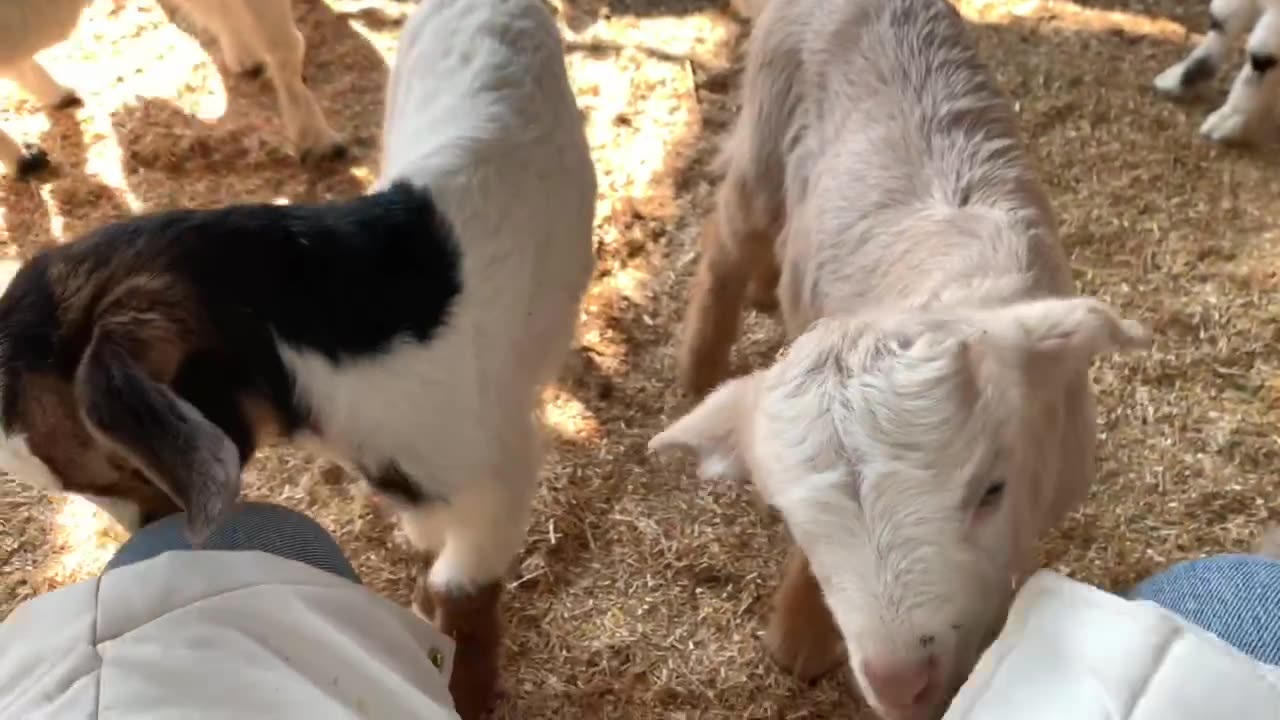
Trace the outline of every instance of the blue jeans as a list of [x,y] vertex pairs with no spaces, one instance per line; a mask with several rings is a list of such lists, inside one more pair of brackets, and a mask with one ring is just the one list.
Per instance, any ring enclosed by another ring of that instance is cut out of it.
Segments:
[[1152,601],[1212,633],[1260,662],[1280,666],[1280,562],[1259,555],[1225,554],[1179,563],[1140,583],[1130,594],[1130,599]]
[[[360,578],[332,536],[310,517],[290,509],[269,503],[247,502],[239,505],[225,517],[202,548],[210,550],[256,550],[304,563],[360,584]],[[180,513],[165,517],[138,530],[121,547],[107,565],[104,572],[148,559],[170,551],[191,551],[192,547],[184,535],[185,514]]]

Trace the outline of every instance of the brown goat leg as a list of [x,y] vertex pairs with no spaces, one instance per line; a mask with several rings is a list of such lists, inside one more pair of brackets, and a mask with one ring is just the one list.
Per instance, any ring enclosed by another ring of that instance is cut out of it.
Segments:
[[779,666],[803,681],[813,680],[835,669],[846,656],[843,639],[823,598],[821,589],[811,571],[807,559],[799,548],[793,545],[786,561],[781,582],[774,596],[774,604],[764,641],[770,655]]
[[683,329],[682,345],[678,358],[678,375],[684,391],[694,397],[701,397],[729,376],[731,349],[739,333],[742,310],[748,278],[747,271],[732,248],[725,245],[714,218],[704,226],[702,242],[703,253],[694,279]]
[[420,583],[415,603],[420,614],[432,618],[437,629],[454,639],[456,648],[449,688],[456,710],[462,720],[478,720],[487,717],[496,697],[499,679],[502,636],[501,598],[502,584],[496,581],[470,591],[429,589]]
[[770,255],[763,258],[755,265],[754,273],[748,286],[747,295],[748,303],[757,311],[764,314],[774,314],[779,308],[777,290],[780,278],[780,269],[775,258]]

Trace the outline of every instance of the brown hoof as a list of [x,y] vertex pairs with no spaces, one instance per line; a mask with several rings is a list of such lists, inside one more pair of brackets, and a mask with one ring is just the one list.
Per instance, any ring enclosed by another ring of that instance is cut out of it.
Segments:
[[771,315],[779,310],[780,304],[777,293],[780,273],[775,263],[771,262],[758,269],[748,285],[747,292],[747,299],[750,306],[759,313]]
[[759,290],[754,288],[750,291],[748,300],[752,309],[762,314],[768,315],[772,315],[778,312],[780,305],[776,296],[772,291]]
[[337,142],[332,144],[315,148],[310,148],[302,152],[300,158],[302,163],[306,165],[318,165],[327,163],[344,161],[351,156],[351,151],[345,143]]
[[798,548],[793,547],[788,557],[781,582],[774,596],[774,608],[763,640],[769,654],[777,665],[802,681],[812,681],[835,670],[845,660],[846,652],[843,639],[823,598],[820,587],[810,571],[807,560]]
[[61,97],[53,106],[55,110],[65,110],[82,107],[84,103],[82,99],[78,94],[71,92]]
[[462,720],[479,720],[488,717],[496,699],[499,682],[502,627],[500,605],[502,586],[500,582],[494,582],[469,592],[429,590],[427,594],[437,628],[455,640],[456,648],[449,688],[457,712]]
[[23,156],[19,159],[14,175],[19,180],[28,180],[52,167],[47,152],[36,146],[25,146]]

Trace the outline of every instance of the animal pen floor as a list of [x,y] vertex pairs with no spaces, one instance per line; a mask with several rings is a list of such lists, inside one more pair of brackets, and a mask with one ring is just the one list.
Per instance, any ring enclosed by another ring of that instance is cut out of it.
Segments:
[[[743,26],[726,14],[727,2],[703,0],[585,0],[565,13],[566,53],[598,166],[597,275],[583,310],[582,346],[548,397],[549,455],[533,528],[509,593],[509,637],[502,716],[529,718],[817,718],[857,716],[859,705],[842,676],[805,686],[782,676],[762,654],[759,638],[784,545],[778,522],[758,512],[746,489],[698,483],[688,462],[647,458],[645,443],[681,405],[673,386],[673,348],[693,264],[696,228],[713,195],[708,160],[734,112]],[[1051,190],[1082,291],[1098,294],[1151,324],[1157,337],[1154,353],[1102,360],[1094,366],[1100,406],[1100,479],[1086,506],[1043,544],[1045,564],[1115,591],[1178,559],[1247,548],[1265,518],[1280,519],[1279,376],[1280,246],[1272,213],[1280,199],[1280,169],[1272,154],[1218,149],[1195,135],[1200,121],[1223,97],[1236,60],[1203,102],[1180,105],[1155,99],[1149,83],[1206,28],[1206,1],[1091,0],[1083,5],[1050,0],[962,0],[985,56],[1019,109],[1026,137]],[[20,258],[132,211],[244,201],[302,201],[359,194],[375,178],[383,88],[399,27],[413,4],[388,0],[295,0],[295,10],[309,43],[306,75],[334,127],[356,142],[352,166],[305,171],[284,151],[271,83],[222,76],[214,47],[172,24],[156,3],[96,0],[71,40],[42,54],[52,72],[84,95],[85,109],[47,114],[0,86],[0,123],[17,137],[41,142],[62,171],[44,184],[0,183],[0,235],[5,253]],[[120,531],[84,501],[49,496],[0,478],[0,617],[24,600],[97,572],[121,539]],[[306,510],[335,533],[373,589],[406,603],[419,561],[364,494],[298,453],[274,449],[249,468],[248,492]],[[779,347],[779,330],[770,320],[752,317],[738,364],[764,364]]]

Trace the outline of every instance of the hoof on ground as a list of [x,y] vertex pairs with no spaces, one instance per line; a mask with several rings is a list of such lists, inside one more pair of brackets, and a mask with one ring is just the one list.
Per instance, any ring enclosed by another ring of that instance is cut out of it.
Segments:
[[19,161],[15,173],[15,177],[20,180],[27,180],[50,169],[52,165],[47,153],[43,149],[28,145],[24,150],[24,154]]

